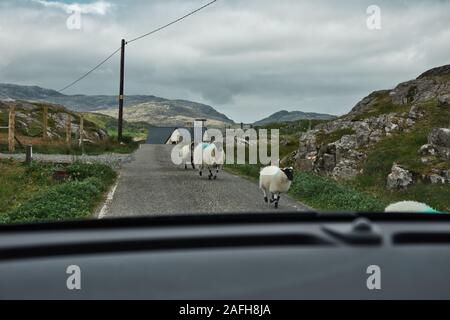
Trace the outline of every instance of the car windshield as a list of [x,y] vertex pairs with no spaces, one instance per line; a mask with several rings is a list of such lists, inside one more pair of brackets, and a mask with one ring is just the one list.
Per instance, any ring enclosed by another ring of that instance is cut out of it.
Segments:
[[19,1],[5,0],[0,3],[0,204],[0,225],[75,220],[188,215],[241,214],[328,212],[426,213],[434,216],[450,212],[450,19],[450,1],[380,1],[375,5],[369,1],[293,1],[289,0],[209,1],[195,0],[183,2],[170,1]]

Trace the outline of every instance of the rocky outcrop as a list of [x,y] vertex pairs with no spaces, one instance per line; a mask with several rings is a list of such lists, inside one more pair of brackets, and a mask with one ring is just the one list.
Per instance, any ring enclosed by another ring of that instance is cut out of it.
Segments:
[[423,177],[424,181],[433,184],[450,184],[450,170],[446,170],[434,169],[431,172]]
[[387,178],[387,189],[390,190],[394,190],[405,189],[409,186],[414,183],[413,173],[401,167],[396,164],[394,164],[392,168],[391,172]]
[[422,157],[422,162],[429,162],[438,158],[445,160],[450,160],[450,129],[442,128],[434,128],[428,137],[428,143],[420,148],[419,153]]
[[[301,134],[299,140],[299,149],[295,157],[296,166],[300,169],[330,176],[336,179],[352,179],[361,172],[361,165],[371,147],[387,137],[404,132],[410,132],[426,114],[427,103],[438,101],[439,107],[445,107],[449,104],[450,90],[450,65],[433,69],[414,80],[402,83],[393,89],[373,92],[358,103],[349,114],[332,121],[318,125],[312,130]],[[423,161],[430,161],[435,157],[442,159],[450,159],[450,153],[448,129],[436,129],[430,134],[429,143],[420,150]],[[389,183],[394,189],[397,183],[406,188],[411,181],[406,184],[407,178],[402,182],[394,182],[396,175],[401,172],[396,166]]]
[[[338,179],[352,179],[361,171],[358,169],[360,162],[366,158],[366,154],[360,150],[377,143],[385,137],[400,131],[407,131],[415,124],[417,120],[423,117],[423,113],[414,105],[408,114],[404,115],[393,113],[368,118],[358,121],[354,121],[346,119],[340,119],[316,126],[316,128],[300,135],[299,146],[296,163],[300,170],[313,171],[326,174]],[[319,134],[324,135],[329,135],[340,130],[352,130],[355,134],[344,135],[337,140],[326,145],[319,145],[318,140]]]
[[446,108],[450,107],[450,94],[443,94],[438,97],[438,105],[441,107],[446,107]]

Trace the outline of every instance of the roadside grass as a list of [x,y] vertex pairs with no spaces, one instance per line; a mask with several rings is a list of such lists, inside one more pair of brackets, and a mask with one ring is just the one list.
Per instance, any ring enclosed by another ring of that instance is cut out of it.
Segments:
[[[360,211],[383,211],[386,206],[386,202],[375,197],[356,190],[350,186],[343,185],[329,178],[316,175],[316,174],[299,171],[296,171],[289,195],[295,199],[319,211],[355,212]],[[255,181],[259,178],[259,173],[262,167],[261,165],[250,165],[226,165],[225,170],[231,173],[247,177]]]
[[[106,165],[98,164],[83,164],[79,163],[68,165],[62,165],[34,163],[28,166],[22,163],[7,160],[0,162],[0,223],[8,224],[71,220],[89,218],[102,199],[104,194],[114,182],[117,176],[116,172]],[[57,170],[64,170],[70,178],[67,182],[59,183],[53,180],[53,173]]]
[[350,183],[354,188],[365,191],[391,201],[411,200],[423,202],[439,210],[450,211],[450,185],[434,185],[426,184],[420,181],[416,184],[403,191],[390,191],[386,190],[386,178],[389,174],[394,162],[414,172],[418,175],[429,173],[432,168],[450,169],[450,162],[440,161],[437,163],[422,163],[418,152],[421,146],[427,143],[427,138],[433,128],[449,128],[450,124],[450,109],[437,107],[437,100],[424,104],[418,106],[425,114],[424,118],[417,122],[413,130],[408,133],[403,132],[394,134],[390,137],[384,139],[372,147],[364,150],[368,155],[367,159],[363,162],[363,173]]

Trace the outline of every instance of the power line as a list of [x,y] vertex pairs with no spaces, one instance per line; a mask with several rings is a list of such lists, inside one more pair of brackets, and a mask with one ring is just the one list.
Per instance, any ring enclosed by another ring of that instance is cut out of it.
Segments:
[[[153,30],[147,33],[133,39],[125,43],[127,44],[131,43],[151,35],[164,29],[188,17],[193,15],[209,6],[218,1],[219,0],[214,0],[193,11],[167,24],[163,26]],[[93,72],[99,68],[109,60],[121,50],[121,48],[119,48],[116,50],[105,59],[89,71],[82,76],[58,91],[62,92],[73,86],[85,78]]]
[[151,35],[162,30],[192,15],[193,15],[209,6],[218,1],[219,0],[214,0],[195,10],[171,22],[163,26],[153,30],[147,33],[133,39],[127,42],[127,44],[139,40],[143,38]]
[[121,50],[121,48],[119,48],[116,50],[105,59],[89,71],[82,76],[71,83],[60,90],[58,91],[61,92],[62,92],[71,87],[77,83],[85,78],[93,72],[99,68]]

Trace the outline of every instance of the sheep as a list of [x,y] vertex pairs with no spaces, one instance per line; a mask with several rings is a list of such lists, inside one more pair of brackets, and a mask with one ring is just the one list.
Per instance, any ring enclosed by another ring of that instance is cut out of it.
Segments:
[[388,206],[385,210],[386,213],[404,213],[402,212],[411,213],[428,213],[432,214],[437,213],[442,213],[425,204],[413,201],[404,201],[400,202],[394,203]]
[[183,146],[183,147],[180,151],[180,156],[182,160],[182,164],[184,164],[184,167],[186,171],[188,168],[188,164],[190,164],[194,170],[196,169],[193,157],[195,144],[193,143],[191,143],[191,144]]
[[[270,167],[263,168],[260,173],[260,178],[259,185],[264,194],[264,201],[270,205],[271,203],[275,203],[275,208],[278,209],[280,198],[281,193],[287,193],[291,186],[294,176],[294,171],[292,167],[282,169],[276,166],[268,166]],[[269,201],[269,194],[270,196],[270,204]]]
[[225,151],[221,150],[213,143],[201,143],[195,147],[194,152],[194,163],[199,165],[199,172],[200,176],[203,176],[203,169],[207,168],[209,172],[209,180],[213,179],[216,180],[219,172],[225,162]]

